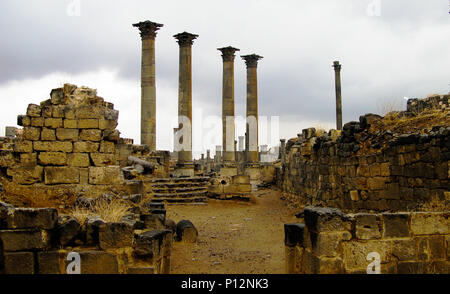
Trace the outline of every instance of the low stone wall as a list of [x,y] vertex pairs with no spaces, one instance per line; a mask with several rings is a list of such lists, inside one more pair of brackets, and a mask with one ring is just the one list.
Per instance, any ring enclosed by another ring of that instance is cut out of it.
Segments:
[[66,215],[58,215],[57,209],[47,208],[16,208],[4,203],[0,202],[0,273],[9,274],[65,274],[69,265],[74,261],[73,253],[78,254],[81,274],[170,274],[170,260],[172,244],[174,237],[173,230],[165,230],[165,210],[160,208],[155,209],[150,205],[148,210],[128,215],[120,222],[108,223],[97,217],[89,217],[82,223],[73,217]]
[[431,109],[441,109],[450,108],[450,95],[433,95],[424,99],[419,99],[415,98],[413,99],[409,99],[407,103],[407,111],[413,113],[417,114],[423,112],[424,110]]
[[324,134],[317,134],[315,129],[305,129],[299,138],[288,142],[282,166],[277,169],[277,185],[285,192],[298,195],[298,201],[305,205],[329,206],[351,211],[394,211],[419,210],[430,202],[439,202],[442,210],[450,210],[450,171],[449,166],[450,126],[436,127],[425,134],[411,134],[395,135],[388,130],[374,133],[369,130],[371,120],[378,119],[373,115],[366,115],[361,117],[359,122],[352,122],[345,124],[342,133],[334,130]]
[[417,274],[430,273],[450,274],[450,212],[407,212],[372,214],[363,213],[353,214],[345,214],[334,208],[306,207],[304,211],[304,223],[285,224],[286,273],[324,274],[355,273],[365,274],[374,257],[379,253],[380,261],[380,272],[390,274]]

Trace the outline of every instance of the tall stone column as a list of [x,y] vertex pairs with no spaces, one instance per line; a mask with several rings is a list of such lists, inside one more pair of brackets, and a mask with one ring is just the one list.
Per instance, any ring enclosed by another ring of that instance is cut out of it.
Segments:
[[334,61],[333,68],[334,66],[335,74],[335,81],[336,101],[336,126],[337,130],[342,130],[342,106],[341,85],[341,78],[340,76],[341,66],[338,61]]
[[258,60],[264,57],[254,54],[250,55],[242,56],[242,59],[244,59],[247,67],[247,103],[246,114],[247,118],[246,127],[246,145],[247,143],[246,149],[247,153],[246,158],[247,162],[253,163],[258,161],[258,96],[257,73],[257,68]]
[[141,144],[149,146],[151,150],[156,150],[156,94],[155,71],[155,42],[156,32],[164,25],[148,21],[132,24],[139,29],[142,40],[142,52],[141,75]]
[[178,144],[181,149],[178,153],[178,164],[181,165],[192,164],[192,91],[191,50],[193,43],[193,41],[199,36],[185,32],[184,32],[173,36],[179,44],[179,92],[178,105],[179,131],[182,134]]
[[235,162],[235,114],[234,91],[234,66],[235,52],[241,50],[230,46],[217,49],[222,52],[223,66],[223,80],[222,103],[222,114],[223,136],[223,162]]

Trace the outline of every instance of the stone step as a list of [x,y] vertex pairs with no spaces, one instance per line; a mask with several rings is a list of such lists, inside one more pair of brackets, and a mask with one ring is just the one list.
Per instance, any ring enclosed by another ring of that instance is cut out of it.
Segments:
[[209,185],[209,182],[180,182],[174,183],[168,182],[166,183],[152,183],[151,186],[154,187],[172,187],[193,186],[205,186]]
[[151,179],[145,180],[145,182],[158,183],[166,183],[170,182],[174,183],[187,182],[187,183],[192,182],[209,182],[210,178],[211,177],[187,177],[185,178],[161,178]]
[[158,199],[163,198],[185,198],[201,196],[206,196],[208,192],[208,191],[204,190],[206,191],[193,192],[175,193],[155,193],[154,192],[153,197]]
[[169,187],[171,188],[163,187],[156,187],[158,188],[152,187],[153,192],[156,193],[174,193],[193,192],[203,192],[207,190],[207,187],[202,187],[198,186],[200,187]]
[[170,197],[166,198],[159,198],[157,199],[165,202],[168,204],[185,204],[189,203],[202,204],[206,204],[207,200],[207,197],[199,197],[181,198],[175,198]]

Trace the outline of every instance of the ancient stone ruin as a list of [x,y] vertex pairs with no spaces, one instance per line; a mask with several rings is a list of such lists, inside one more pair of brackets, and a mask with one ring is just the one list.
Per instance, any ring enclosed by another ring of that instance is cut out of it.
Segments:
[[[164,25],[147,21],[133,25],[139,29],[142,41],[141,94],[141,145],[135,145],[132,139],[122,138],[118,129],[119,110],[98,95],[96,90],[69,84],[51,91],[49,98],[38,105],[30,104],[23,115],[18,115],[17,127],[8,127],[5,137],[0,138],[0,274],[62,274],[71,273],[94,274],[172,274],[173,254],[199,247],[217,235],[205,236],[197,226],[227,215],[217,214],[198,224],[187,218],[197,216],[187,207],[202,207],[206,212],[215,203],[246,209],[244,216],[268,193],[278,196],[268,207],[281,202],[285,211],[295,211],[296,221],[284,225],[284,244],[281,236],[276,247],[284,251],[285,273],[307,274],[332,273],[450,273],[450,165],[450,130],[449,95],[435,95],[422,99],[409,99],[406,111],[392,112],[384,116],[373,114],[362,115],[358,121],[342,123],[341,63],[334,61],[336,92],[336,130],[305,129],[295,138],[281,140],[274,158],[258,140],[258,89],[257,66],[262,57],[256,54],[242,55],[247,73],[246,136],[236,141],[234,89],[235,53],[240,50],[230,46],[221,48],[223,73],[222,112],[222,145],[217,146],[214,158],[209,150],[199,160],[192,157],[192,45],[198,35],[185,32],[173,36],[179,44],[178,126],[174,131],[174,152],[156,150],[156,113],[155,44],[156,32]],[[236,224],[225,236],[232,236],[242,224]],[[273,211],[264,211],[264,217],[273,217]],[[178,217],[177,222],[167,216],[169,212]],[[210,249],[210,257],[226,253],[217,254]],[[251,243],[255,236],[245,235]],[[272,257],[271,253],[264,256],[263,261]],[[227,229],[217,226],[217,232]]]

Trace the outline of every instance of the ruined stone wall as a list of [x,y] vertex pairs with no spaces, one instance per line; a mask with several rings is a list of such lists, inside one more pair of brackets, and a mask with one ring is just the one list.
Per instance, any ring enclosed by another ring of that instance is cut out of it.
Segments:
[[450,95],[433,95],[424,99],[418,99],[416,98],[412,99],[408,99],[407,106],[407,111],[413,113],[417,114],[422,112],[428,109],[446,109],[450,108]]
[[165,229],[165,209],[141,211],[137,214],[129,214],[120,222],[106,222],[97,217],[88,217],[84,223],[80,223],[76,218],[66,215],[58,215],[57,209],[47,208],[19,208],[0,202],[0,273],[9,274],[66,274],[68,265],[73,261],[67,254],[74,252],[79,254],[81,274],[170,274],[170,260],[172,244],[174,237],[173,231]]
[[316,134],[316,129],[306,129],[298,139],[289,140],[286,149],[286,155],[281,167],[277,169],[277,184],[285,192],[294,194],[302,204],[335,207],[350,211],[400,211],[426,209],[427,205],[434,202],[439,204],[438,210],[450,210],[450,171],[449,166],[450,126],[437,126],[425,133],[395,134],[388,130],[373,132],[369,130],[372,121],[380,118],[375,115],[366,115],[361,117],[359,122],[352,122],[345,124],[342,133],[334,130],[321,135]]
[[380,273],[393,274],[431,274],[435,273],[450,274],[450,212],[409,212],[370,214],[366,213],[350,214],[343,214],[340,210],[331,208],[307,207],[304,211],[304,223],[285,224],[286,273],[326,274],[349,273],[365,274],[369,265],[373,261],[373,257],[367,256],[373,252],[378,253],[380,258]]

